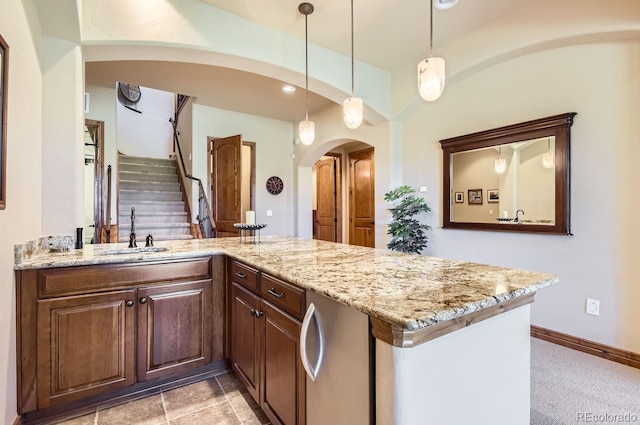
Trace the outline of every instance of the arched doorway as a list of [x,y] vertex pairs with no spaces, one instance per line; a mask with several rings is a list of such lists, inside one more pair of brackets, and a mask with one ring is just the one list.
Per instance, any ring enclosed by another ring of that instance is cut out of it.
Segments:
[[313,190],[312,203],[313,207],[312,216],[313,238],[337,242],[347,242],[351,244],[375,247],[375,186],[374,147],[361,141],[346,140],[323,154],[312,166],[312,186]]

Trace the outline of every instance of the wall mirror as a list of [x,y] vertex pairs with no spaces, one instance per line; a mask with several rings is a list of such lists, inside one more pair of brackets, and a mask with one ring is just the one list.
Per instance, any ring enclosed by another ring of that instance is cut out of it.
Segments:
[[570,234],[570,129],[576,114],[572,112],[447,139],[440,141],[443,151],[443,228],[452,228],[558,234]]

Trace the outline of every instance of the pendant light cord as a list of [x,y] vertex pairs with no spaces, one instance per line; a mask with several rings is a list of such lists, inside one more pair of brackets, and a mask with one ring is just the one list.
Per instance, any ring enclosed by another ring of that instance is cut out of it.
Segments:
[[430,0],[430,57],[433,57],[433,0]]
[[308,36],[307,21],[309,15],[305,14],[305,120],[308,121],[308,106],[309,102],[308,89]]
[[354,11],[353,0],[351,0],[351,69],[352,82],[351,86],[352,98],[355,97],[354,80],[355,79],[354,74]]

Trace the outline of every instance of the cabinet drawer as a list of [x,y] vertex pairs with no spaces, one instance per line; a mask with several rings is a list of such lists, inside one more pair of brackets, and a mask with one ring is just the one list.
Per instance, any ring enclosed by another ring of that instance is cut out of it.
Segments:
[[274,277],[264,274],[262,275],[261,296],[267,301],[281,308],[300,320],[303,316],[305,311],[305,297],[304,290]]
[[259,295],[258,276],[259,271],[240,262],[233,260],[232,262],[231,273],[231,280],[243,286]]
[[134,263],[126,264],[110,264],[91,266],[83,266],[41,270],[38,274],[38,282],[39,294],[41,298],[55,297],[65,295],[79,294],[111,289],[117,287],[123,287],[145,283],[209,279],[211,275],[211,259],[202,259],[200,260],[179,261],[167,263],[147,264],[143,265]]

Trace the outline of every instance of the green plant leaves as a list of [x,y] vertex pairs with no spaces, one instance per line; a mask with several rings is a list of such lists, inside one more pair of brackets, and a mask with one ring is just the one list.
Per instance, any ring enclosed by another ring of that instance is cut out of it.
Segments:
[[426,234],[427,230],[431,229],[430,225],[421,224],[415,216],[421,213],[432,211],[423,198],[413,195],[417,191],[406,184],[386,193],[384,196],[385,201],[395,204],[393,207],[388,209],[391,213],[393,221],[389,224],[387,233],[392,236],[391,241],[386,245],[389,249],[401,252],[412,253],[420,253],[427,245],[428,238]]

